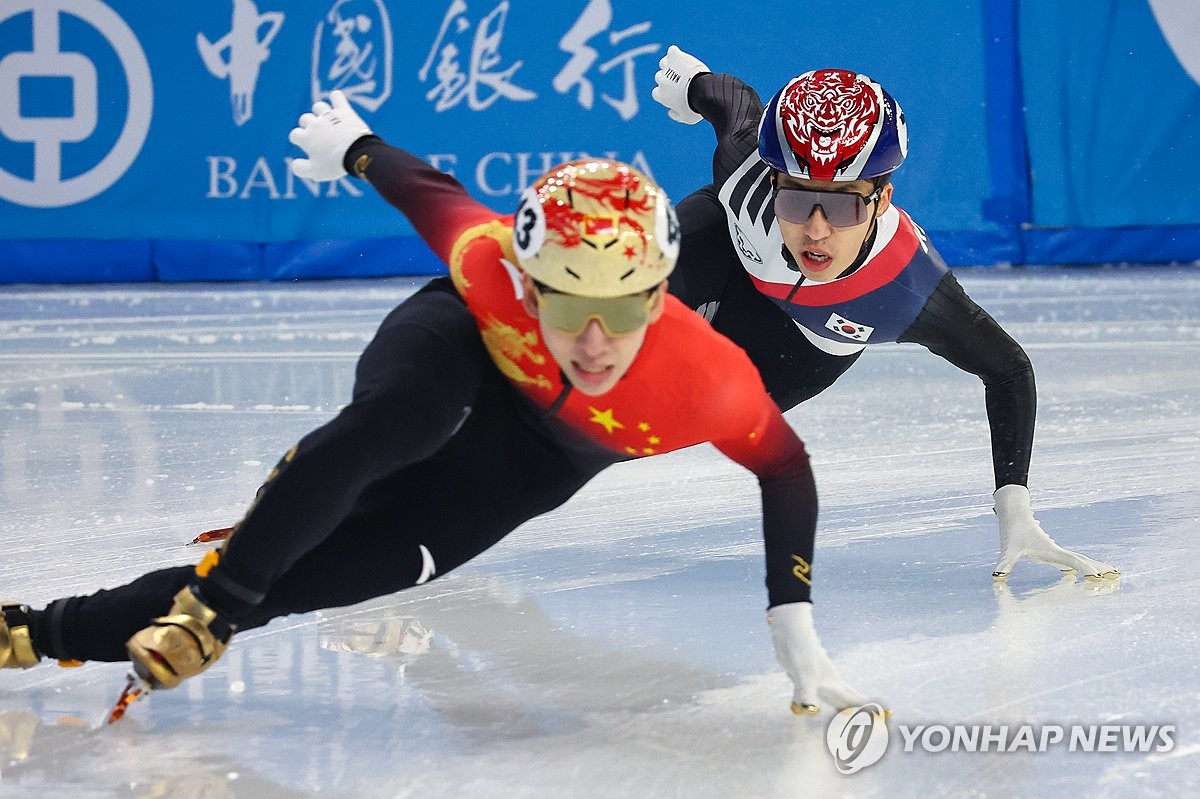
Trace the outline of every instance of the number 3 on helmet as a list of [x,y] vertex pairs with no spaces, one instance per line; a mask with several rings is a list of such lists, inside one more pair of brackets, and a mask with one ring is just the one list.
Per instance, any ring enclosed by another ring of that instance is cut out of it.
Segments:
[[903,163],[907,150],[907,129],[903,111],[892,96],[868,76],[841,69],[823,69],[805,73],[793,79],[774,95],[765,110],[759,125],[759,157],[775,170],[801,179],[841,182],[875,178],[891,173]]
[[542,176],[523,194],[513,221],[513,245],[522,269],[537,281],[560,292],[593,297],[614,297],[644,292],[660,284],[673,269],[680,247],[680,227],[667,196],[652,180],[632,166],[617,161],[583,160],[561,165]]

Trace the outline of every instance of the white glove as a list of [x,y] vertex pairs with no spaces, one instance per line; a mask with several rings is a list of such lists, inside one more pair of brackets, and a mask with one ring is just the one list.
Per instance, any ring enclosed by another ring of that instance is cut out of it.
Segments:
[[342,91],[335,90],[330,93],[331,105],[321,101],[314,104],[311,113],[305,113],[299,119],[298,126],[291,131],[288,137],[291,142],[302,149],[308,157],[292,160],[291,169],[296,176],[317,181],[328,181],[338,179],[346,174],[343,164],[344,157],[350,146],[361,137],[373,133],[352,107]]
[[712,71],[698,59],[675,46],[671,45],[659,63],[660,70],[655,74],[656,87],[652,91],[652,98],[667,108],[669,117],[681,123],[691,125],[699,122],[704,118],[689,107],[687,96],[689,84],[696,75]]
[[998,580],[1006,579],[1018,560],[1024,555],[1034,562],[1056,565],[1062,571],[1074,571],[1092,580],[1119,578],[1119,572],[1111,566],[1063,548],[1047,535],[1032,514],[1029,491],[1024,485],[1010,484],[996,490],[994,511],[998,519],[1001,548],[1000,556],[992,576]]
[[823,699],[839,710],[868,704],[868,699],[848,685],[840,675],[819,641],[813,623],[812,605],[808,602],[797,602],[774,606],[768,610],[768,620],[778,660],[794,684],[794,692],[791,707],[792,712],[798,715],[815,715],[820,712],[819,700]]

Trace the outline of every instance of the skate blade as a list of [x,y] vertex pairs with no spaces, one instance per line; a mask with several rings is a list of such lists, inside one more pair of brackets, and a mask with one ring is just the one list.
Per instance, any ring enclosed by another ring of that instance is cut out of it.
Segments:
[[188,546],[197,544],[223,541],[229,538],[232,528],[221,528],[213,530],[205,531],[189,542]]
[[136,675],[131,673],[127,675],[127,682],[114,706],[109,712],[104,723],[109,726],[124,717],[129,707],[140,698],[147,694],[149,690],[141,679]]

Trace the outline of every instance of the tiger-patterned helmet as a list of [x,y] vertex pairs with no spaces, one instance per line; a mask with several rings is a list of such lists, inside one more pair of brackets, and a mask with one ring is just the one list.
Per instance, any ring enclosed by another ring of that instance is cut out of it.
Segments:
[[841,182],[875,178],[891,173],[903,163],[907,150],[907,129],[903,111],[895,100],[881,85],[865,75],[841,69],[823,69],[807,72],[794,78],[772,97],[759,123],[759,157],[773,169],[801,179]]

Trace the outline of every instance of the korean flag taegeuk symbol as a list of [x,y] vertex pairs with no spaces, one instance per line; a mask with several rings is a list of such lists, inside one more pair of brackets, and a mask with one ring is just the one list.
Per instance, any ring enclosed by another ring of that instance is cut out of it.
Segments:
[[826,328],[844,337],[855,341],[866,342],[874,331],[873,327],[854,322],[836,313],[831,315],[825,324]]

